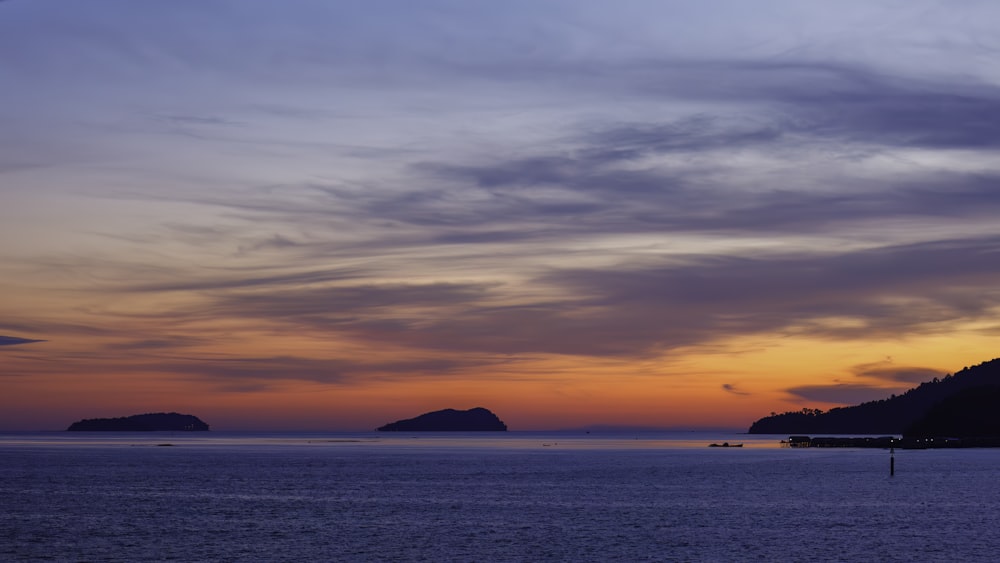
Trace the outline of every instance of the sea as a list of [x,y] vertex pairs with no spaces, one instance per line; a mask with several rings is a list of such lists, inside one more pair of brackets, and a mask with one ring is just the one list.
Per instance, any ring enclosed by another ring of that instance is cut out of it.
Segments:
[[[157,561],[298,561],[500,561],[997,561],[1000,556],[1000,449],[946,449],[918,450],[782,448],[780,436],[690,432],[353,433],[34,433],[0,434],[0,561],[116,562]],[[744,447],[707,447],[722,442]]]

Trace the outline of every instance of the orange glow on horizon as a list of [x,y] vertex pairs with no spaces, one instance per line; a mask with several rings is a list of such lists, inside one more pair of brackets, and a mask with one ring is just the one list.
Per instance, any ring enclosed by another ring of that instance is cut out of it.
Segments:
[[[911,359],[905,364],[931,366],[950,373],[979,361],[941,359],[941,349],[953,348],[956,356],[987,357],[991,339],[970,334],[958,339],[932,338],[933,347],[922,348],[917,342],[843,343],[788,341],[770,347],[768,338],[742,339],[728,343],[730,354],[684,350],[660,360],[650,359],[637,363],[619,360],[582,360],[574,357],[542,356],[487,370],[442,375],[393,373],[374,374],[361,380],[328,383],[284,379],[253,372],[227,383],[225,379],[207,379],[194,373],[187,376],[142,371],[142,365],[105,363],[103,372],[77,372],[78,365],[64,365],[48,375],[31,362],[33,372],[5,377],[5,407],[2,423],[6,429],[59,430],[75,420],[162,411],[188,412],[199,416],[218,430],[370,430],[385,423],[438,409],[482,406],[492,410],[514,430],[566,429],[597,425],[662,428],[729,428],[744,431],[751,422],[774,411],[798,410],[804,406],[826,409],[839,404],[792,397],[785,389],[808,383],[864,383],[884,387],[884,397],[917,384],[870,380],[851,372],[851,367],[880,360],[871,350],[877,348],[889,357]],[[8,351],[15,372],[22,361]]]

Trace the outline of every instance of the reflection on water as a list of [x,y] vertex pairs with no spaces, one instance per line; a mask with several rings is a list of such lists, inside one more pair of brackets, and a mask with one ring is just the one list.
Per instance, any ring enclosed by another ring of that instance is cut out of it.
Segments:
[[[888,452],[877,449],[778,448],[779,437],[689,433],[631,435],[511,432],[503,435],[407,434],[208,434],[21,434],[0,436],[0,561],[698,561],[993,561],[1000,550],[1000,449],[902,450],[895,452],[896,475],[888,476]],[[708,448],[711,442],[745,443],[744,448]]]
[[743,444],[744,448],[776,448],[786,436],[756,435],[710,432],[503,432],[435,432],[301,433],[257,433],[212,431],[183,433],[167,432],[71,432],[0,433],[0,445],[99,446],[321,446],[359,447],[474,448],[530,449],[538,448],[589,449],[671,449],[704,448],[713,443]]

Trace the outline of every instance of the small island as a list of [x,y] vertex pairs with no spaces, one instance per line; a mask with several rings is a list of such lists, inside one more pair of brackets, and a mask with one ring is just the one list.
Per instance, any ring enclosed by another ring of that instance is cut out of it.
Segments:
[[376,431],[425,431],[430,432],[453,431],[465,432],[470,431],[507,431],[507,426],[496,415],[486,408],[479,407],[463,411],[452,409],[447,409],[426,413],[414,418],[401,420],[379,427]]
[[149,413],[116,418],[104,418],[86,419],[75,422],[68,427],[66,431],[82,431],[86,432],[101,431],[208,431],[210,426],[194,415],[172,413]]

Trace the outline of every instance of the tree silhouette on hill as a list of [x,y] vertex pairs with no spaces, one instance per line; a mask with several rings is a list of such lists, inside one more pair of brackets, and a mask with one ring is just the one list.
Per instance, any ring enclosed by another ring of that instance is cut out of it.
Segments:
[[[917,431],[932,433],[927,435],[959,435],[935,432],[941,424],[947,426],[946,422],[979,394],[983,397],[982,401],[975,401],[976,408],[981,408],[980,402],[986,402],[991,408],[985,410],[979,422],[985,427],[1000,420],[1000,373],[1000,359],[994,359],[972,367],[967,367],[952,375],[922,383],[900,395],[847,407],[837,407],[824,412],[818,409],[805,409],[767,416],[754,422],[747,432],[755,434],[912,434]],[[952,406],[932,413],[932,409],[947,400],[952,401]]]

